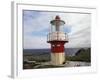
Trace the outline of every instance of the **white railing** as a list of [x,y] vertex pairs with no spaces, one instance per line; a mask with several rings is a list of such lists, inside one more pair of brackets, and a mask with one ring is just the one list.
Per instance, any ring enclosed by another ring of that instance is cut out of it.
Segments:
[[66,33],[62,32],[51,32],[53,33],[49,33],[47,36],[47,41],[52,41],[56,40],[61,41],[68,41],[68,35]]

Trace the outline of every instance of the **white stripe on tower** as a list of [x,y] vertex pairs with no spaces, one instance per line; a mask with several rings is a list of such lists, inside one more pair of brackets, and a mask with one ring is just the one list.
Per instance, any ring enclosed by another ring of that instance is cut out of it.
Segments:
[[59,65],[64,63],[65,59],[65,53],[63,52],[61,53],[51,53],[51,64],[54,65]]

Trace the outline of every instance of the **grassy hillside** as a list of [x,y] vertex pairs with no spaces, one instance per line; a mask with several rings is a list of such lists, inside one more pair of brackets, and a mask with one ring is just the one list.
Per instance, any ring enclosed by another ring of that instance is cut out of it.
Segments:
[[78,51],[77,52],[75,55],[76,56],[66,56],[66,60],[75,61],[80,61],[91,62],[91,52],[90,48],[86,49],[82,49],[84,48],[81,49]]

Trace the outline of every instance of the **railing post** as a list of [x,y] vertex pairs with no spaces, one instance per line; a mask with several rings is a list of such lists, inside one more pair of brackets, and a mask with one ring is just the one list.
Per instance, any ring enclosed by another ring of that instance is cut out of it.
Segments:
[[67,40],[66,33],[65,34],[65,40]]

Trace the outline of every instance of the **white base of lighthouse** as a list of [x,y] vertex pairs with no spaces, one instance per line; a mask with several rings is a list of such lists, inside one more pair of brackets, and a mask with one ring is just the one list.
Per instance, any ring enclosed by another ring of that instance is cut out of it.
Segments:
[[65,61],[65,53],[63,52],[61,53],[51,53],[51,64],[54,65],[58,66],[64,63]]

